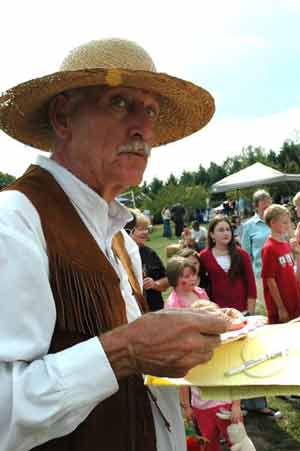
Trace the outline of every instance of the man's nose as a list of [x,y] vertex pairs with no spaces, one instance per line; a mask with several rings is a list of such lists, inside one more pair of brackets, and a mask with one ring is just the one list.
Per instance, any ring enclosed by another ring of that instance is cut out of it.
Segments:
[[151,144],[154,134],[154,127],[155,123],[149,116],[145,109],[139,109],[134,115],[134,116],[130,130],[130,137],[142,139],[145,143]]

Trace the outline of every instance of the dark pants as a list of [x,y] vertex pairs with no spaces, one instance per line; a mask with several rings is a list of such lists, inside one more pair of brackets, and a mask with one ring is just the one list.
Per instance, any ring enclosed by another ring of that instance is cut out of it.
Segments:
[[175,233],[176,237],[181,237],[181,235],[183,231],[184,223],[183,219],[176,219],[175,222]]
[[252,410],[258,410],[263,409],[267,407],[267,402],[265,397],[263,397],[259,398],[247,399],[242,401],[243,407],[247,410],[251,411]]
[[170,221],[169,219],[163,221],[163,237],[171,238],[172,234],[171,226]]

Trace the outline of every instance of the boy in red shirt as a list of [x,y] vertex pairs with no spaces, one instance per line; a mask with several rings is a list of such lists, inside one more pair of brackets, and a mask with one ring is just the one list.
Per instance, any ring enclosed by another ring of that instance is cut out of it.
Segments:
[[290,214],[287,208],[281,205],[274,204],[266,209],[264,216],[265,221],[271,230],[271,235],[265,243],[262,249],[262,276],[266,306],[268,315],[269,324],[283,323],[300,316],[300,298],[299,287],[296,278],[294,268],[294,262],[289,243],[284,239],[290,227]]

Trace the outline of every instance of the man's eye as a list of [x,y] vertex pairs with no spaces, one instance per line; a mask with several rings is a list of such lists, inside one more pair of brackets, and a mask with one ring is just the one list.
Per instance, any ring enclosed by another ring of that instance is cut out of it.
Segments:
[[158,113],[157,109],[151,106],[147,106],[146,109],[146,113],[148,114],[149,118],[153,120],[157,119],[158,115]]
[[121,96],[116,96],[112,98],[111,102],[113,106],[114,107],[120,109],[127,109],[129,106],[129,101],[125,98]]

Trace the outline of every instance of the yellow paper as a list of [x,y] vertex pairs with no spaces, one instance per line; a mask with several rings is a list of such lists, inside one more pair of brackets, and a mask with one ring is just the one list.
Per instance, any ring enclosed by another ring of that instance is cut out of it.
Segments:
[[[227,399],[250,398],[265,395],[300,394],[300,376],[298,370],[300,359],[300,322],[277,325],[270,325],[262,327],[250,333],[246,338],[221,345],[215,350],[213,358],[208,363],[199,365],[190,370],[185,378],[179,379],[158,378],[146,377],[146,384],[173,385],[189,385],[201,387],[202,397],[206,399]],[[263,354],[286,350],[286,355],[275,358],[262,363],[244,372],[231,376],[226,376],[225,372],[233,368],[238,367],[249,360],[256,359]]]

